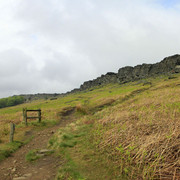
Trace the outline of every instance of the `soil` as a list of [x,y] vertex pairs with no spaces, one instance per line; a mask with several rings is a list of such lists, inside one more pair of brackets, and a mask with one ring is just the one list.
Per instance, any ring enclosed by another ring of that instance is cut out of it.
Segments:
[[0,180],[53,180],[55,177],[58,170],[58,167],[62,165],[63,164],[63,160],[59,157],[54,154],[48,155],[49,156],[44,156],[37,160],[33,162],[28,162],[25,160],[25,156],[30,150],[37,149],[47,149],[47,147],[48,141],[51,137],[60,127],[64,127],[76,119],[72,117],[73,111],[69,111],[69,114],[68,111],[56,126],[48,128],[38,132],[36,131],[27,132],[27,135],[32,135],[35,137],[29,143],[23,146],[14,153],[9,157],[0,163]]

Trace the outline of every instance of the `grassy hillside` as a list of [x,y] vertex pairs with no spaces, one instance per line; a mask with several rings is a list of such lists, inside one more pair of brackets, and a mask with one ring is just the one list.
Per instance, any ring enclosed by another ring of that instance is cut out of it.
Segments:
[[[66,163],[60,169],[56,179],[88,179],[92,180],[97,179],[158,179],[162,178],[177,179],[180,174],[180,80],[179,73],[175,78],[169,78],[166,76],[159,77],[155,79],[152,78],[122,85],[116,84],[112,84],[102,87],[97,87],[88,91],[70,95],[54,100],[47,100],[37,101],[9,108],[0,109],[0,157],[1,159],[27,141],[26,133],[32,129],[38,130],[56,123],[67,109],[72,107],[76,108],[75,116],[77,121],[64,128],[59,130],[49,141],[49,146],[57,151],[57,154],[63,158]],[[33,109],[42,108],[43,122],[40,126],[37,122],[31,122],[28,127],[25,127],[22,121],[22,109],[24,107]],[[16,125],[15,144],[8,144],[9,128],[9,123],[13,121]]]

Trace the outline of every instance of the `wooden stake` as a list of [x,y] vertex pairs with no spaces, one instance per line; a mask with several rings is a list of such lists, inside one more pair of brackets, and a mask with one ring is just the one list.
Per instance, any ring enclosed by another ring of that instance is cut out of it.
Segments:
[[39,119],[39,124],[41,121],[41,109],[39,109],[38,113]]
[[12,142],[13,142],[14,138],[15,126],[15,124],[11,123],[10,124],[10,137],[9,141]]
[[23,122],[24,120],[26,127],[27,125],[27,109],[25,108],[23,108]]

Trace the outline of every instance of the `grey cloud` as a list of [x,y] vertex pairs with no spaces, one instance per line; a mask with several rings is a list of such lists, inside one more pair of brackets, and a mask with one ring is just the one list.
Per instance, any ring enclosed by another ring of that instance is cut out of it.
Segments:
[[32,91],[32,86],[36,87],[38,84],[36,80],[38,76],[38,71],[35,69],[31,69],[32,64],[33,62],[31,58],[32,57],[30,57],[20,50],[16,49],[10,49],[0,53],[0,83],[1,81],[0,89],[0,93],[7,94],[16,93]]
[[70,84],[72,85],[68,85],[72,88],[83,82],[84,78],[88,78],[89,75],[94,74],[94,68],[89,60],[81,57],[81,56],[75,57],[77,56],[69,57],[65,56],[58,52],[51,51],[53,55],[51,59],[46,60],[46,63],[43,69],[42,70],[43,77],[44,77],[50,81],[53,80],[59,81],[59,82],[61,85],[64,81],[66,84]]
[[22,51],[15,49],[10,49],[2,52],[0,52],[0,76],[1,78],[5,76],[7,77],[9,76],[13,76],[18,74],[22,74],[28,71],[28,64],[31,60],[31,58],[26,56]]

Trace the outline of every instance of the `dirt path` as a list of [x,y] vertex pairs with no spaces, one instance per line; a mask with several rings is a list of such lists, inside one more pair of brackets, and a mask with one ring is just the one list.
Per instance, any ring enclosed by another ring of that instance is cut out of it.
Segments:
[[55,154],[48,155],[41,158],[32,163],[26,162],[25,159],[25,155],[30,151],[28,150],[39,149],[47,149],[47,145],[48,141],[53,134],[61,127],[65,127],[68,123],[72,122],[74,119],[72,116],[72,111],[69,113],[65,114],[63,119],[61,119],[59,124],[53,127],[45,129],[39,132],[31,132],[34,136],[33,140],[29,143],[23,146],[18,150],[10,157],[1,162],[0,163],[0,180],[52,180],[55,178],[58,168],[63,162],[60,158],[55,156]]

